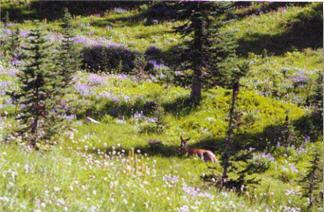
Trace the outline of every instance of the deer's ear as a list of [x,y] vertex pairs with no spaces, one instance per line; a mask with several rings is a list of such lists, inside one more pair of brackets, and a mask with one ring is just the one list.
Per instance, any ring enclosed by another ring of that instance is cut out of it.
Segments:
[[192,138],[189,137],[185,140],[188,141]]
[[182,136],[181,134],[180,139],[181,141],[185,141],[184,140]]

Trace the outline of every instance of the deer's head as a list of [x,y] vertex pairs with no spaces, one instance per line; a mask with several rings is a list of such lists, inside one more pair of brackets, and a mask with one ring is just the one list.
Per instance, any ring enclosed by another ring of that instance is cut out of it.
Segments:
[[180,142],[181,140],[180,145],[179,152],[181,153],[185,153],[187,148],[187,143],[190,139],[190,137],[186,139],[184,139],[181,135],[180,137]]

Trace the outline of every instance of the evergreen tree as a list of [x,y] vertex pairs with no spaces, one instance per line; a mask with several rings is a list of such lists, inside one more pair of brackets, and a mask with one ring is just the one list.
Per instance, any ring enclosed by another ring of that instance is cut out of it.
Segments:
[[16,29],[11,31],[10,37],[8,41],[7,48],[7,54],[6,54],[14,65],[16,65],[16,61],[20,59],[21,55],[20,46],[20,31],[18,27],[16,27]]
[[[184,36],[188,36],[190,38],[189,42],[186,42],[187,56],[187,68],[193,69],[193,74],[191,88],[191,98],[194,103],[198,103],[201,98],[201,92],[203,84],[203,77],[208,71],[212,69],[214,64],[222,59],[226,58],[227,54],[223,54],[217,50],[227,50],[220,46],[212,48],[210,48],[213,42],[211,35],[212,31],[215,35],[219,35],[218,29],[226,23],[226,15],[232,8],[232,3],[210,2],[185,2],[178,5],[179,17],[181,19],[186,18],[188,21],[181,26],[176,28],[176,31],[180,33]],[[216,55],[212,57],[213,52]],[[213,31],[210,28],[213,27]],[[217,43],[221,45],[221,42]]]
[[[228,171],[231,165],[230,159],[230,155],[235,155],[232,153],[238,151],[236,150],[233,141],[234,135],[234,131],[236,128],[235,122],[237,121],[237,114],[238,114],[236,110],[237,104],[237,100],[239,92],[240,86],[240,79],[244,76],[246,75],[249,70],[249,66],[248,62],[245,62],[241,64],[238,64],[236,68],[232,70],[231,79],[231,83],[232,95],[230,108],[229,115],[229,121],[228,125],[227,136],[225,140],[225,147],[224,152],[222,156],[222,160],[221,164],[223,168],[223,174],[222,174],[220,186],[223,188],[228,180]],[[244,156],[248,158],[248,155]]]
[[314,108],[314,112],[322,115],[323,111],[323,73],[320,72],[318,77],[316,81],[316,86],[315,91],[311,98],[311,103],[313,104]]
[[303,196],[308,198],[308,207],[309,211],[314,205],[316,205],[322,197],[319,195],[323,195],[323,190],[321,193],[322,185],[323,176],[323,172],[322,168],[323,164],[320,157],[320,152],[315,150],[312,156],[312,160],[310,161],[310,165],[307,171],[305,176],[301,179],[301,183],[303,184],[302,189],[303,187]]
[[67,8],[64,9],[64,14],[61,25],[63,38],[59,46],[58,50],[58,54],[56,60],[56,65],[55,69],[61,81],[60,86],[61,87],[60,91],[67,92],[69,87],[72,83],[73,74],[80,69],[80,54],[73,40],[73,29],[71,21],[72,19],[70,14]]
[[54,134],[56,127],[53,121],[54,114],[53,113],[53,109],[55,106],[53,99],[54,90],[56,89],[54,84],[51,82],[54,77],[52,72],[51,59],[49,53],[49,46],[41,30],[37,23],[37,28],[31,30],[28,36],[26,45],[22,47],[24,58],[24,63],[18,76],[20,88],[18,92],[14,96],[17,100],[17,104],[20,106],[19,113],[17,118],[22,127],[17,131],[24,141],[25,140],[34,148],[38,149],[38,144],[41,140],[50,138]]
[[64,13],[62,20],[61,28],[63,37],[60,43],[57,48],[57,52],[55,55],[55,69],[54,71],[56,75],[55,80],[51,81],[59,88],[55,90],[55,100],[57,104],[55,109],[56,115],[56,122],[61,124],[59,125],[62,129],[64,126],[64,116],[69,113],[68,100],[65,98],[66,94],[70,93],[72,88],[73,78],[74,73],[80,69],[80,53],[77,47],[74,42],[73,36],[72,18],[66,7]]

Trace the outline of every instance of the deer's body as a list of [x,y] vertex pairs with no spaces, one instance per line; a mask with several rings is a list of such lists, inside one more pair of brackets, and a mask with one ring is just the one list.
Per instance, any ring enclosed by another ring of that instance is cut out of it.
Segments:
[[209,161],[213,163],[217,162],[216,161],[216,157],[213,152],[212,152],[209,150],[201,149],[191,148],[187,147],[187,141],[191,138],[187,139],[183,139],[182,137],[180,137],[181,141],[180,150],[181,152],[186,153],[189,155],[193,155],[197,156],[206,162]]

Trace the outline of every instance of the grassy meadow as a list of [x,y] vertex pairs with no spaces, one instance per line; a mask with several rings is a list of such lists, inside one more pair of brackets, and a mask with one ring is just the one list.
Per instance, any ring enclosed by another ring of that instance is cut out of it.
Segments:
[[[236,7],[235,14],[239,17],[225,26],[222,31],[232,31],[239,44],[238,52],[239,60],[250,60],[252,70],[243,78],[237,106],[241,114],[242,125],[235,132],[235,142],[255,148],[251,162],[268,164],[266,172],[251,174],[261,181],[240,194],[231,190],[220,190],[212,184],[202,180],[204,176],[211,174],[219,175],[223,171],[220,163],[226,136],[232,90],[217,85],[203,90],[201,103],[195,106],[187,104],[191,87],[185,83],[160,81],[162,76],[141,78],[127,69],[128,64],[123,61],[110,71],[92,71],[84,67],[74,73],[72,90],[65,98],[71,103],[65,121],[66,127],[63,132],[55,136],[51,144],[44,144],[38,151],[31,149],[19,140],[8,140],[17,127],[17,107],[7,93],[18,88],[19,69],[3,55],[4,45],[0,45],[0,211],[180,211],[279,211],[290,212],[323,210],[323,199],[310,209],[307,198],[303,195],[302,180],[307,172],[314,151],[323,151],[322,128],[311,123],[321,117],[314,117],[313,108],[306,102],[314,94],[319,73],[323,70],[322,25],[316,25],[319,17],[322,21],[322,3],[284,4],[268,8],[260,3]],[[92,4],[85,10],[73,9],[73,5],[56,2],[40,5],[35,1],[0,1],[1,18],[8,10],[10,23],[1,22],[0,42],[10,41],[8,30],[13,30],[18,26],[22,36],[34,27],[33,19],[39,19],[43,28],[48,31],[48,39],[55,46],[61,32],[60,26],[61,20],[58,8],[69,7],[73,18],[73,25],[78,47],[82,50],[94,42],[122,49],[131,56],[145,55],[151,60],[161,61],[160,69],[165,68],[177,74],[177,47],[188,40],[173,29],[187,20],[171,20],[151,9],[153,3],[144,3],[129,7],[118,3],[104,9]],[[215,153],[217,160],[215,164],[207,163],[196,157],[179,154],[180,135],[191,138],[190,147],[208,149]],[[281,145],[278,132],[285,124],[287,114],[294,133],[295,144],[288,146]],[[149,141],[159,141],[159,145],[152,145]],[[150,55],[152,48],[159,53]],[[88,120],[90,116],[95,122]]]

